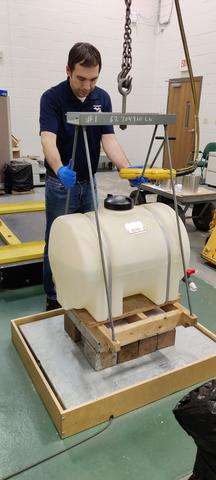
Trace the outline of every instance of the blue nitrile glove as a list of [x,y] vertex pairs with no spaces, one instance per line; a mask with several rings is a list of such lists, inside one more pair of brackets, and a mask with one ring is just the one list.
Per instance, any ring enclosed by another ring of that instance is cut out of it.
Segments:
[[[129,179],[130,186],[134,187],[138,187],[141,183],[145,183],[149,181],[148,180],[146,177],[137,176],[136,179],[131,180]],[[133,166],[131,165],[127,168],[139,168],[143,169],[143,166]]]
[[76,182],[76,173],[71,167],[71,160],[70,160],[69,164],[65,166],[61,166],[58,170],[57,172],[57,176],[61,182],[66,188],[73,188]]

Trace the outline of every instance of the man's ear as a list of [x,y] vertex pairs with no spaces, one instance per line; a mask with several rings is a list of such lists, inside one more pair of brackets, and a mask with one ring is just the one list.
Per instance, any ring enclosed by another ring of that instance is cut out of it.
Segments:
[[67,63],[66,68],[66,73],[69,78],[71,75],[71,71]]

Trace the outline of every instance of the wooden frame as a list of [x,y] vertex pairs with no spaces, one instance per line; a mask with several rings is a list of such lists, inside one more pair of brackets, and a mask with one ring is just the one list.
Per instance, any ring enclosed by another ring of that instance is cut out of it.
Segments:
[[[211,356],[190,364],[184,367],[172,370],[169,372],[102,397],[88,403],[85,403],[73,408],[68,409],[64,409],[43,373],[19,328],[21,325],[41,320],[64,313],[64,309],[60,309],[30,316],[11,321],[12,335],[12,339],[32,380],[33,383],[45,405],[61,437],[64,438],[106,421],[112,416],[117,416],[121,415],[158,400],[192,385],[206,380],[215,376],[216,368],[216,355]],[[198,323],[197,325],[191,328],[196,328],[204,335],[216,342],[216,335]]]
[[158,305],[154,303],[142,294],[138,294],[123,298],[122,314],[113,318],[113,323],[115,338],[113,340],[109,320],[97,322],[86,309],[75,309],[65,312],[64,317],[64,328],[66,332],[72,339],[75,343],[81,341],[83,352],[89,363],[96,371],[111,367],[129,360],[134,359],[168,346],[174,345],[176,327],[181,326],[187,327],[194,326],[197,322],[197,316],[193,314],[190,315],[189,311],[176,301],[171,301]]
[[[123,298],[123,314],[113,318],[114,326],[121,320],[129,319],[129,323],[116,332],[116,340],[113,341],[110,329],[108,329],[109,321],[98,322],[84,309],[69,311],[67,315],[71,313],[78,329],[81,322],[81,332],[83,327],[87,328],[89,333],[102,345],[106,345],[107,349],[114,352],[119,351],[122,346],[133,343],[135,341],[174,329],[179,325],[188,326],[196,325],[197,319],[196,315],[190,315],[188,311],[181,305],[177,302],[168,302],[164,304],[157,305],[143,295],[139,294]],[[158,308],[161,313],[155,315],[150,313]]]

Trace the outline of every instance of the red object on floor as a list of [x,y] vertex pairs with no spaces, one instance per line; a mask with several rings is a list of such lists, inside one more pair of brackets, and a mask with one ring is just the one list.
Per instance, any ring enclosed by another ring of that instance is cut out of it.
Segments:
[[188,278],[193,275],[196,271],[195,269],[191,268],[190,268],[186,270],[186,273]]

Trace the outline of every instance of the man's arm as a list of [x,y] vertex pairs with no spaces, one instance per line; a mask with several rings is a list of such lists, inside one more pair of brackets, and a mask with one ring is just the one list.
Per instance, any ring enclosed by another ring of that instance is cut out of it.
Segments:
[[104,134],[101,139],[104,152],[112,163],[118,168],[116,169],[127,168],[129,165],[129,161],[128,161],[124,152],[118,142],[116,138],[115,134]]
[[64,166],[62,164],[59,152],[56,145],[56,134],[51,132],[43,131],[41,134],[41,141],[45,157],[53,171],[54,171],[58,178],[61,182],[66,188],[71,188],[75,185],[76,181],[76,172],[71,168],[71,164]]
[[56,134],[55,134],[51,132],[50,132],[45,131],[41,132],[41,141],[44,154],[45,157],[50,166],[55,173],[56,174],[58,170],[62,165],[62,164],[59,152],[56,145]]

